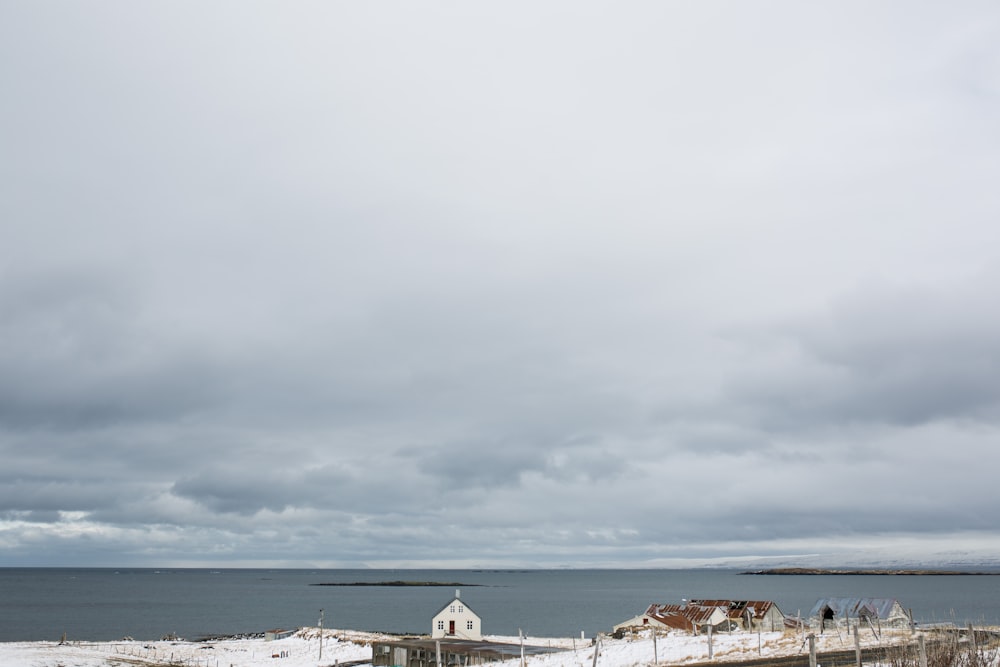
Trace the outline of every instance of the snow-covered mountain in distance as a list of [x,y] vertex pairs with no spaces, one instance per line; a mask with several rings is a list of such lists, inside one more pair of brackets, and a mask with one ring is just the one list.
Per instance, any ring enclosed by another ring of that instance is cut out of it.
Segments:
[[909,552],[896,548],[889,547],[830,553],[794,554],[775,556],[751,556],[715,559],[703,565],[707,567],[759,569],[786,567],[900,569],[992,570],[1000,570],[1000,555],[994,550],[959,549],[933,552]]

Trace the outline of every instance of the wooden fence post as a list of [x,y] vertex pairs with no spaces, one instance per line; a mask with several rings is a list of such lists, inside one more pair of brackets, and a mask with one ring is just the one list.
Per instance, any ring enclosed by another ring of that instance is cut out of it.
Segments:
[[856,659],[856,667],[862,667],[862,656],[860,644],[859,632],[859,628],[857,624],[856,624],[853,629],[855,647]]

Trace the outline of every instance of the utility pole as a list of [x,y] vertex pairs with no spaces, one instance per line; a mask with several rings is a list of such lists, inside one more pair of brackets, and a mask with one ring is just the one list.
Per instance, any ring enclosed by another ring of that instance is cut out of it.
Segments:
[[322,661],[323,637],[323,626],[324,610],[320,608],[320,617],[318,622],[319,628],[319,652],[318,661]]

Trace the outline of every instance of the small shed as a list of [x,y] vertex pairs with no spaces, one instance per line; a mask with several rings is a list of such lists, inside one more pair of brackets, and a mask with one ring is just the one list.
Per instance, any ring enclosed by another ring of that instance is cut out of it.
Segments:
[[456,589],[456,595],[448,604],[444,605],[441,609],[432,619],[431,638],[448,638],[478,641],[482,639],[481,618],[466,604],[460,598],[460,591]]
[[821,632],[828,626],[846,625],[852,621],[877,627],[905,628],[911,626],[911,619],[902,606],[897,600],[889,598],[820,598],[810,612],[811,626],[819,628]]

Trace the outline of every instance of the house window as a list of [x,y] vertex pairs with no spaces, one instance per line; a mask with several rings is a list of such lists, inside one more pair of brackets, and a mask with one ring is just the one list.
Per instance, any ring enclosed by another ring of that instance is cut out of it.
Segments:
[[437,629],[439,630],[443,630],[444,628],[444,621],[442,620],[438,620],[437,623]]
[[450,607],[450,613],[455,613],[455,607],[456,606],[452,605]]
[[459,605],[458,608],[458,613],[464,613],[464,607],[461,605]]
[[471,631],[472,629],[473,631],[473,625],[474,625],[472,620],[468,620],[467,623],[467,630]]

